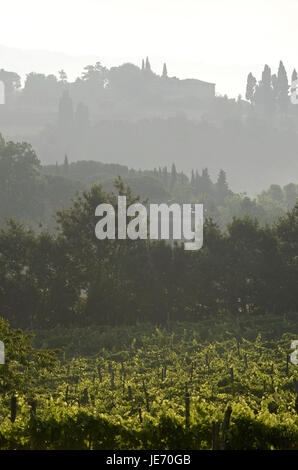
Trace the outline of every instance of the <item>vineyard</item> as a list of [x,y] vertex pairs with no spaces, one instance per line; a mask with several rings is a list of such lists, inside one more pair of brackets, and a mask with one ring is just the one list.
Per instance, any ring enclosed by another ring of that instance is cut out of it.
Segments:
[[0,366],[0,449],[153,449],[157,450],[198,449],[298,449],[298,367],[290,362],[291,342],[297,338],[296,317],[279,319],[261,317],[241,321],[217,319],[188,323],[176,323],[165,328],[145,324],[129,327],[67,329],[56,329],[50,332],[37,331],[34,338],[10,327],[6,321],[0,320],[0,337],[5,345],[6,363]]

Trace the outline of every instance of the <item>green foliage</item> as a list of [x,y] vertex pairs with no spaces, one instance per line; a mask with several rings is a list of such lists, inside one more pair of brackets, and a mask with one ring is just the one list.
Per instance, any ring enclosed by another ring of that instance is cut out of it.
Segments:
[[187,253],[181,244],[168,243],[163,241],[137,240],[98,240],[95,236],[96,217],[95,210],[100,203],[111,203],[117,209],[117,194],[126,195],[128,205],[138,200],[119,177],[115,182],[115,191],[106,193],[100,185],[93,185],[90,191],[83,191],[73,202],[72,206],[57,212],[57,228],[54,234],[44,230],[37,233],[14,220],[7,220],[7,227],[0,230],[0,312],[15,326],[41,328],[62,325],[76,326],[132,324],[149,321],[155,324],[166,324],[171,321],[194,321],[207,315],[233,313],[236,317],[249,314],[274,313],[297,311],[298,303],[296,294],[298,225],[297,220],[297,205],[272,227],[262,227],[257,220],[247,216],[241,219],[234,217],[224,233],[210,218],[205,219],[204,234],[204,244],[201,250]]
[[[28,345],[28,338],[19,331],[10,330],[6,322],[1,322],[1,331],[5,338],[18,346],[18,352],[13,362],[10,347],[4,376],[10,371],[12,379],[4,388],[1,384],[0,433],[0,449],[212,449],[212,421],[223,422],[225,411],[229,404],[233,410],[223,447],[227,449],[298,449],[298,418],[295,409],[295,391],[292,380],[297,377],[297,367],[291,364],[286,367],[286,360],[293,334],[283,334],[277,339],[267,339],[260,334],[250,340],[245,337],[247,325],[240,325],[240,336],[235,336],[233,322],[217,323],[218,336],[211,339],[203,338],[204,322],[194,325],[176,324],[168,331],[141,325],[134,331],[135,338],[129,335],[129,329],[107,330],[105,344],[100,334],[96,353],[88,357],[76,357],[76,351],[66,361],[62,352],[60,359],[55,361],[49,352],[43,355],[52,359],[48,362],[36,363],[36,350]],[[10,418],[11,394],[17,397],[16,419],[13,423]],[[94,333],[90,330],[85,332],[85,342],[94,342]],[[190,397],[188,416],[186,408],[185,383]],[[25,345],[25,362],[19,347],[20,343]],[[271,322],[264,317],[264,333]],[[122,338],[122,344],[113,343],[117,336]],[[74,332],[73,345],[77,342],[78,334]],[[122,351],[116,355],[115,351],[121,347]],[[27,351],[33,356],[28,360]],[[232,366],[233,377],[229,374]],[[110,347],[107,341],[110,336]]]
[[[206,217],[212,216],[219,224],[222,230],[232,220],[233,216],[242,217],[246,215],[257,217],[261,225],[271,224],[288,210],[293,208],[298,194],[297,185],[292,183],[282,188],[277,185],[273,185],[267,190],[258,195],[256,199],[251,199],[247,195],[233,193],[229,188],[225,172],[220,169],[216,183],[211,181],[207,168],[203,169],[201,174],[193,171],[190,179],[182,172],[178,172],[173,164],[170,172],[166,167],[160,169],[137,171],[120,164],[105,164],[94,161],[80,161],[70,163],[65,153],[63,164],[50,165],[42,167],[32,147],[26,143],[5,142],[0,134],[0,195],[2,203],[0,210],[0,225],[9,217],[13,217],[23,222],[30,223],[36,226],[40,223],[45,224],[50,231],[54,230],[54,214],[59,209],[71,206],[71,200],[77,192],[90,190],[93,184],[101,184],[106,193],[114,190],[114,182],[116,177],[121,176],[126,186],[129,186],[134,194],[138,194],[143,199],[153,202],[203,203]],[[72,113],[66,104],[65,114]],[[70,98],[65,90],[66,101]]]

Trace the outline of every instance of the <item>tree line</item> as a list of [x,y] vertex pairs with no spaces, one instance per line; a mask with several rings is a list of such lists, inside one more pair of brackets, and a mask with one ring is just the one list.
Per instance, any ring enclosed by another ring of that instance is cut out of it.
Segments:
[[296,88],[294,84],[298,77],[296,69],[293,70],[291,77],[291,82],[290,84],[285,67],[282,61],[280,61],[277,74],[273,74],[270,67],[266,64],[262,73],[261,79],[259,82],[250,72],[247,78],[246,94],[245,97],[251,104],[266,114],[271,115],[277,113],[286,114],[289,110],[291,103],[289,93],[296,92]]
[[15,326],[36,328],[63,325],[74,326],[107,324],[114,325],[147,322],[166,324],[172,321],[193,320],[221,312],[228,312],[237,316],[265,313],[278,314],[297,311],[298,204],[271,227],[261,227],[257,221],[247,217],[233,219],[224,233],[212,219],[205,219],[203,248],[197,252],[185,252],[182,246],[178,244],[173,246],[163,241],[152,242],[141,240],[97,240],[94,231],[96,222],[95,209],[99,204],[106,202],[116,207],[118,194],[126,195],[128,205],[137,199],[119,177],[115,183],[115,192],[105,192],[100,185],[94,185],[75,199],[71,207],[58,211],[56,217],[57,229],[51,233],[45,229],[37,232],[12,219],[0,231],[0,313]]
[[245,215],[258,218],[261,225],[271,224],[287,211],[293,208],[298,194],[298,185],[291,183],[283,187],[272,185],[253,199],[244,194],[237,194],[230,189],[225,171],[221,170],[213,181],[206,167],[199,171],[193,169],[188,177],[183,171],[178,171],[175,165],[159,167],[149,170],[135,170],[124,165],[91,161],[69,162],[67,154],[61,164],[43,166],[32,147],[25,142],[21,143],[7,142],[0,134],[0,226],[7,218],[12,217],[37,228],[40,223],[45,224],[51,231],[55,225],[54,214],[60,207],[69,207],[77,191],[88,190],[93,183],[101,183],[105,191],[112,191],[115,178],[120,175],[126,185],[129,185],[133,192],[152,202],[204,203],[205,217],[212,217],[223,230],[233,216],[241,217]]

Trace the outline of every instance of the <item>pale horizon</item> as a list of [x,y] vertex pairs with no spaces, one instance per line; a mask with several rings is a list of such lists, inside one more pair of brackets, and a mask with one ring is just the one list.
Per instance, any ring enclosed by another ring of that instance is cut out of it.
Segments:
[[[154,72],[161,73],[163,62],[167,63],[169,75],[181,78],[195,78],[216,83],[217,93],[235,97],[245,93],[246,76],[251,71],[259,81],[264,64],[268,64],[275,73],[281,59],[284,63],[290,79],[293,67],[298,67],[298,59],[292,46],[296,38],[296,19],[298,15],[298,4],[292,0],[253,0],[248,4],[242,1],[230,0],[223,2],[219,0],[187,0],[183,2],[176,0],[151,1],[121,0],[83,1],[45,1],[29,0],[25,3],[17,0],[12,4],[1,5],[1,14],[5,21],[1,28],[0,45],[8,49],[2,58],[1,68],[12,69],[24,77],[31,71],[56,74],[62,66],[72,80],[81,74],[83,66],[92,61],[98,60],[108,67],[130,62],[140,66],[142,58],[148,56]],[[25,55],[23,62],[14,58],[13,49],[21,50]],[[27,55],[32,53],[39,58],[33,67]],[[12,48],[10,57],[8,48]]]

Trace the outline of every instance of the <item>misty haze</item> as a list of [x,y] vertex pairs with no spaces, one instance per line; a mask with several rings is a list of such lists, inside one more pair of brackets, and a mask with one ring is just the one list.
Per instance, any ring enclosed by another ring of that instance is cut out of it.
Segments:
[[[142,468],[162,456],[151,452],[170,451],[163,456],[168,465],[199,464],[197,450],[298,450],[298,111],[298,60],[296,48],[298,3],[291,0],[149,0],[27,0],[1,4],[0,77],[0,450],[101,450],[97,455],[99,465],[131,465]],[[123,450],[131,452],[131,457],[121,455]]]

